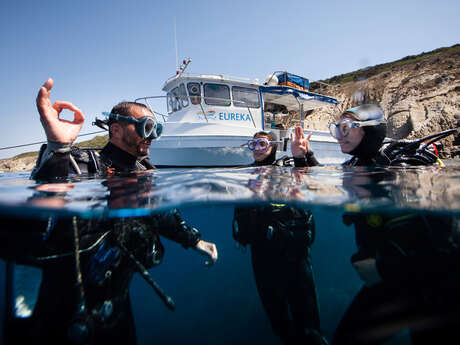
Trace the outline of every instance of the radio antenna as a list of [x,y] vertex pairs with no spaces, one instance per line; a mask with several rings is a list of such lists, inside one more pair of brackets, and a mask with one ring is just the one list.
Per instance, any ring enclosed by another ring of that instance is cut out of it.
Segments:
[[176,62],[176,73],[179,69],[178,62],[178,51],[177,46],[176,23],[176,17],[174,17],[174,40],[175,46]]

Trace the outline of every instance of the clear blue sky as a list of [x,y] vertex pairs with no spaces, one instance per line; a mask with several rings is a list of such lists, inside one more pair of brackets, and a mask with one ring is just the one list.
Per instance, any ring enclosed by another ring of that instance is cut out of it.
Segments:
[[[190,56],[193,60],[188,71],[195,73],[217,73],[263,80],[266,75],[276,70],[285,70],[317,80],[352,71],[367,66],[392,61],[406,56],[460,43],[460,4],[458,0],[317,1],[252,1],[248,0],[218,1],[131,1],[67,0],[51,1],[1,0],[0,5],[0,74],[3,79],[0,88],[1,121],[0,130],[0,147],[9,146],[44,140],[44,135],[35,106],[35,97],[40,86],[49,76],[56,80],[51,100],[69,100],[83,110],[86,118],[82,133],[95,131],[91,124],[97,114],[108,110],[119,101],[150,95],[160,95],[163,82],[175,73],[176,59],[174,43],[174,17],[176,21],[179,59]],[[10,157],[21,152],[37,150],[37,146],[11,150],[0,150],[0,158]]]

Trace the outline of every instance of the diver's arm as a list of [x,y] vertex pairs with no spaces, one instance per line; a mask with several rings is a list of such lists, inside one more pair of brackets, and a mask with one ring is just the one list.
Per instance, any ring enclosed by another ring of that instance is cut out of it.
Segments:
[[154,216],[153,217],[154,226],[156,226],[159,232],[159,234],[171,240],[180,244],[185,248],[195,247],[200,240],[201,236],[200,232],[192,226],[187,225],[180,215],[177,209],[173,209],[173,210],[161,213]]
[[154,216],[154,222],[157,222],[157,227],[160,234],[165,237],[180,244],[185,248],[192,248],[207,258],[206,265],[212,266],[218,258],[217,249],[214,243],[207,242],[200,239],[201,235],[197,229],[191,226],[187,225],[180,215],[176,208],[174,210]]
[[320,165],[320,164],[314,155],[314,152],[312,151],[307,151],[307,152],[304,157],[293,157],[294,159],[294,163],[295,167],[303,167],[316,166]]
[[303,130],[299,125],[295,129],[295,133],[291,133],[290,137],[291,143],[291,151],[293,155],[295,167],[315,166],[320,164],[315,157],[313,152],[310,148],[309,142],[312,134],[311,132],[306,138]]
[[[52,104],[50,98],[51,90],[54,83],[50,77],[40,89],[36,99],[37,109],[39,113],[41,122],[46,134],[47,140],[51,142],[66,144],[72,144],[78,136],[84,121],[84,116],[81,110],[71,103],[66,101],[57,101]],[[74,112],[74,117],[73,121],[64,120],[59,118],[61,112],[66,109]]]
[[313,151],[307,151],[305,158],[307,162],[308,166],[316,166],[320,165],[319,161],[316,158]]
[[67,177],[69,173],[70,157],[70,145],[48,142],[48,144],[42,145],[36,163],[36,165],[32,171],[30,178],[38,180],[57,178]]
[[[36,105],[40,116],[40,120],[45,131],[48,143],[40,152],[36,166],[32,173],[31,178],[36,179],[46,179],[58,177],[65,177],[69,174],[70,151],[70,147],[77,137],[84,121],[84,116],[80,109],[79,109],[70,102],[58,101],[51,103],[50,96],[54,82],[50,77],[42,86],[39,91],[36,100]],[[60,113],[64,110],[71,110],[74,114],[74,119],[71,121],[60,119]]]

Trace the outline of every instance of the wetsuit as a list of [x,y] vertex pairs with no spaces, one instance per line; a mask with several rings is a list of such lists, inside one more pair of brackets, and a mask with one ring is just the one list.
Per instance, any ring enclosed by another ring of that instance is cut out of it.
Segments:
[[454,235],[455,229],[453,219],[445,215],[439,216],[418,213],[414,214],[401,213],[389,215],[379,214],[344,214],[344,222],[348,225],[354,224],[358,250],[351,258],[352,264],[368,258],[376,259],[377,270],[382,281],[374,285],[362,287],[345,313],[335,333],[333,344],[382,344],[402,329],[409,328],[413,344],[456,344],[460,342],[460,297],[458,293],[460,287],[459,270],[460,255]]
[[[269,203],[259,207],[250,206],[246,207],[241,206],[235,207],[233,225],[233,236],[241,245],[250,245],[252,263],[256,285],[261,301],[275,333],[280,337],[284,344],[323,344],[323,339],[320,333],[319,309],[311,262],[311,246],[313,242],[315,229],[313,216],[310,211],[284,204]],[[271,165],[282,166],[292,166],[293,158],[285,157],[275,160],[275,155],[272,151],[272,155],[262,162],[253,162],[253,166]],[[304,161],[316,165],[316,160],[311,153]]]
[[[398,214],[367,214],[361,213],[345,214],[343,218],[345,225],[355,225],[355,237],[358,250],[351,258],[352,264],[369,258],[376,259],[376,265],[381,281],[371,286],[364,286],[354,298],[339,324],[333,339],[333,345],[355,345],[382,344],[400,331],[408,328],[413,344],[460,344],[460,297],[458,293],[460,285],[459,245],[456,234],[458,227],[454,218],[446,215],[438,215],[419,213],[410,213],[406,211]],[[393,165],[387,156],[382,158],[381,141],[374,139],[373,145],[367,145],[372,139],[366,132],[365,138],[351,154],[355,155],[343,166],[371,166]]]
[[[33,252],[24,252],[20,261],[31,262],[43,268],[43,278],[36,306],[30,320],[28,332],[14,327],[14,320],[7,326],[9,331],[6,337],[6,343],[53,344],[69,344],[83,337],[82,343],[105,344],[136,344],[136,336],[129,295],[129,286],[134,273],[153,267],[161,262],[164,250],[160,240],[160,235],[179,243],[185,248],[194,247],[201,238],[198,231],[184,222],[176,209],[152,216],[135,218],[76,220],[54,218],[34,223],[34,232],[40,234],[29,247]],[[151,169],[153,165],[147,159],[139,160],[109,143],[102,150],[99,155],[94,151],[73,148],[64,152],[49,152],[41,150],[32,178],[43,180],[58,177],[66,177],[69,173],[82,172],[89,173],[120,172],[126,172]],[[81,270],[84,298],[81,298],[80,289],[76,287],[76,278],[73,230],[77,227],[80,249],[93,248],[89,251],[81,254]],[[106,179],[110,190],[109,204],[119,192],[110,183],[110,178]],[[82,322],[88,331],[87,337],[78,327]],[[82,300],[86,306],[84,312],[77,312]],[[3,219],[2,224],[18,222],[13,219]],[[14,255],[7,250],[2,252],[3,256]],[[58,255],[59,259],[49,259],[52,254]],[[34,257],[42,257],[41,261],[34,261]],[[146,180],[137,180],[143,185]],[[71,253],[67,257],[61,253]],[[151,185],[143,186],[151,189]]]

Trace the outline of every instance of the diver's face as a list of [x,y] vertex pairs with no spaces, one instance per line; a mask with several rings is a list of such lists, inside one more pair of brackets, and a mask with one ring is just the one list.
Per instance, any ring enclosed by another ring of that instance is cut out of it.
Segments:
[[[359,128],[351,128],[350,131],[347,136],[344,137],[338,140],[338,142],[340,146],[343,153],[349,153],[352,151],[359,145],[363,138],[365,133],[362,127],[357,127]],[[349,114],[345,114],[341,116],[339,120],[343,120],[348,118],[354,121],[357,121]]]
[[[256,150],[255,148],[253,152],[253,157],[256,162],[261,162],[265,160],[272,152],[273,148],[273,144],[270,144],[266,150],[261,150],[260,147],[256,146]],[[264,138],[268,140],[269,141],[271,140],[270,137],[266,136],[257,136],[253,139],[262,138]]]
[[[114,144],[125,151],[136,157],[143,157],[149,155],[149,150],[151,143],[151,139],[147,139],[140,137],[135,128],[135,125],[131,123],[120,123],[121,130],[121,134],[117,139],[115,138]],[[153,117],[150,111],[142,107],[136,106],[131,106],[129,113],[133,117],[137,119],[148,116]]]

